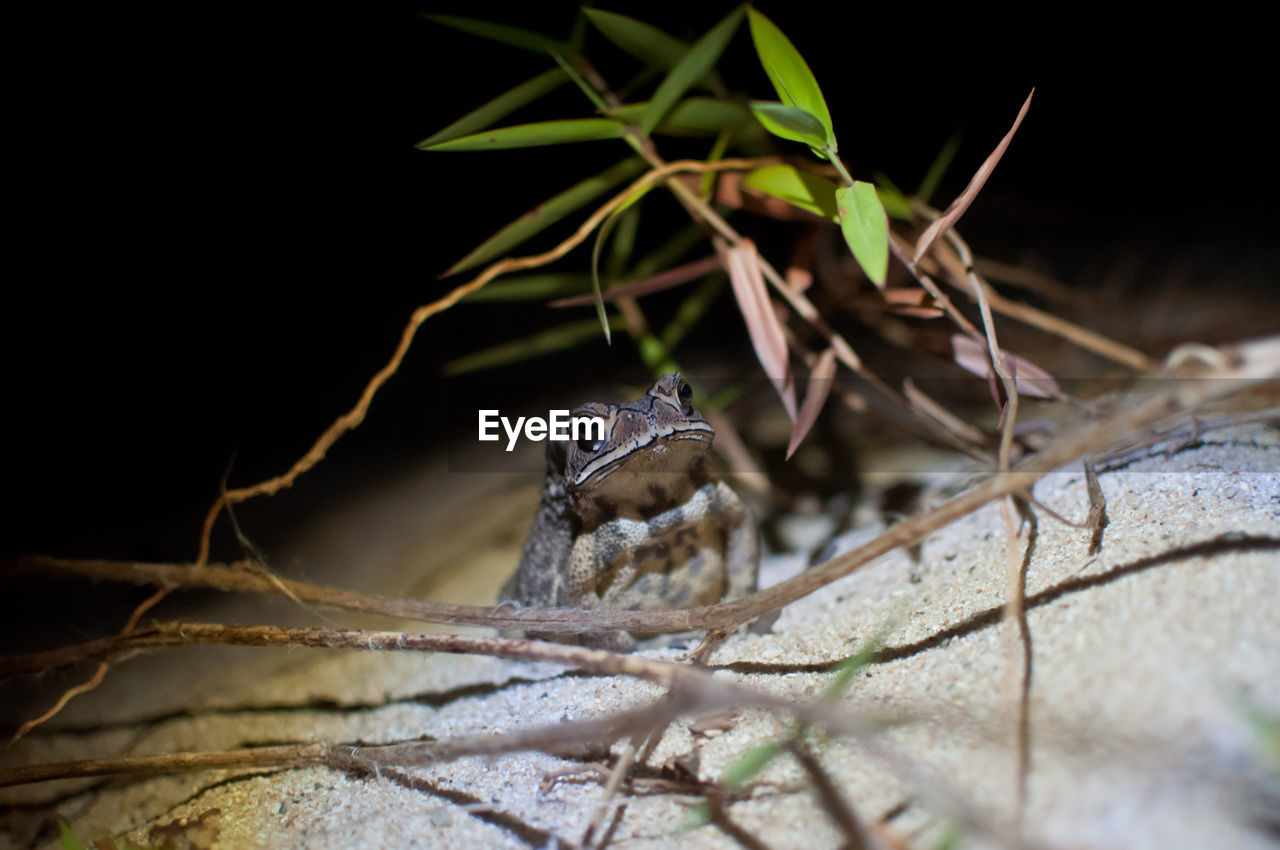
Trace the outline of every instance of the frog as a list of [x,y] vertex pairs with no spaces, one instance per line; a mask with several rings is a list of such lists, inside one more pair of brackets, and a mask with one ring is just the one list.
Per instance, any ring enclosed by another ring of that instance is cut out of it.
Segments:
[[[745,596],[756,591],[761,538],[749,508],[728,485],[712,476],[709,466],[715,431],[692,403],[693,390],[677,371],[660,376],[637,400],[617,403],[585,403],[572,410],[571,418],[597,418],[603,423],[603,435],[588,429],[576,439],[548,441],[541,498],[516,571],[500,592],[500,601],[532,607],[653,611],[696,607]],[[530,634],[538,638],[627,652],[654,635],[617,632],[592,635]]]

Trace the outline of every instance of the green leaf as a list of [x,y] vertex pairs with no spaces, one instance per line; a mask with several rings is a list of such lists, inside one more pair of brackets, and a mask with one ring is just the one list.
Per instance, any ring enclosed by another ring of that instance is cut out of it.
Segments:
[[59,820],[59,827],[61,843],[63,850],[85,850],[85,846],[75,835],[66,822]]
[[935,191],[942,178],[948,170],[961,143],[961,134],[957,133],[949,137],[929,167],[915,195],[927,204]]
[[[749,113],[741,104],[730,101],[696,97],[684,100],[671,109],[657,126],[653,132],[677,136],[715,136],[726,128],[745,122],[749,117]],[[606,113],[608,117],[625,123],[638,124],[651,104],[647,102],[629,104],[613,108]]]
[[782,138],[804,143],[820,152],[826,143],[826,130],[816,117],[797,107],[782,103],[757,101],[750,104],[751,112],[762,125],[771,133]]
[[710,822],[710,808],[707,803],[701,802],[686,807],[683,821],[677,829],[677,834],[684,834],[700,828]]
[[663,69],[669,69],[678,63],[688,51],[688,44],[649,24],[621,14],[593,8],[583,8],[583,12],[589,21],[614,45],[648,65]]
[[[545,355],[576,346],[596,338],[601,327],[595,318],[589,318],[546,329],[534,335],[505,343],[451,360],[444,364],[443,371],[449,376],[496,367]],[[621,316],[614,316],[610,321],[611,327],[624,330],[625,324]]]
[[742,786],[765,767],[774,758],[783,750],[781,744],[773,742],[756,745],[743,754],[724,774],[722,781],[729,789],[736,789]]
[[887,272],[888,256],[888,225],[886,215],[873,184],[855,180],[852,187],[840,187],[835,192],[842,232],[855,258],[869,278],[880,288],[884,285]]
[[583,294],[591,290],[590,276],[584,273],[573,273],[561,272],[507,277],[492,281],[466,296],[461,300],[471,303],[492,302],[540,301]]
[[723,273],[716,273],[702,280],[687,297],[683,299],[669,323],[663,328],[660,338],[663,349],[672,353],[684,338],[711,308],[722,290],[727,280]]
[[[479,265],[499,256],[590,202],[613,187],[643,170],[644,162],[638,158],[632,157],[618,163],[603,172],[580,182],[572,187],[541,203],[504,227],[448,269],[442,276],[448,276]],[[476,293],[484,293],[488,286]]]
[[838,221],[839,217],[836,199],[837,184],[825,177],[796,169],[789,165],[777,165],[758,169],[747,174],[744,180],[744,186],[778,198],[792,205],[832,221]]
[[816,80],[804,59],[787,37],[766,17],[754,9],[749,9],[749,26],[759,59],[782,102],[795,106],[816,118],[825,130],[825,143],[835,153],[836,143],[828,107]]
[[907,198],[885,174],[874,171],[873,176],[875,181],[878,195],[887,215],[892,218],[907,221],[914,220],[914,212]]
[[490,126],[520,108],[543,96],[565,82],[567,78],[565,72],[558,67],[547,71],[522,84],[511,89],[471,112],[419,143],[416,147],[426,149],[437,143],[461,137]]
[[608,110],[608,106],[601,94],[562,56],[558,53],[553,53],[552,57],[560,67],[592,103],[598,113]]
[[484,38],[537,53],[558,53],[564,55],[572,53],[569,44],[537,33],[510,26],[467,17],[439,14],[419,13],[419,16],[437,23]]
[[641,134],[648,137],[667,112],[681,97],[687,89],[710,70],[723,52],[739,23],[743,12],[742,7],[738,7],[699,39],[672,69],[655,92],[640,124]]
[[625,131],[624,125],[616,121],[602,118],[586,118],[549,121],[499,128],[458,138],[420,148],[433,151],[474,151],[532,147],[606,139],[622,138]]
[[[616,13],[598,9],[582,9],[585,15],[607,39],[620,49],[642,61],[646,66],[664,71],[673,68],[689,51],[689,44],[645,22]],[[700,82],[715,90],[723,88],[717,73],[712,69],[701,78]]]

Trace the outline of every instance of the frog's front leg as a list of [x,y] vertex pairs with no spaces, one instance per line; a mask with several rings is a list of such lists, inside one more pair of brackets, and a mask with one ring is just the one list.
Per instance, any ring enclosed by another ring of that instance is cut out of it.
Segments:
[[760,547],[760,536],[753,517],[736,493],[723,482],[717,482],[716,487],[718,499],[727,530],[725,552],[726,585],[725,599],[741,598],[755,592],[757,588]]
[[[750,595],[758,590],[758,576],[761,541],[758,528],[750,511],[733,490],[723,482],[717,482],[718,497],[724,507],[724,513],[727,523],[727,536],[725,554],[727,581],[725,599],[736,599]],[[749,629],[752,633],[761,634],[768,632],[779,615],[778,610],[761,616],[750,624]]]
[[[597,530],[596,533],[581,535],[574,543],[569,556],[565,578],[565,595],[562,602],[573,608],[587,610],[608,609],[613,607],[602,598],[606,591],[602,584],[602,572],[605,564],[620,560],[610,578],[619,578],[628,583],[634,578],[634,566],[626,556],[627,547],[611,534]],[[580,645],[623,653],[633,651],[638,641],[627,631],[615,631],[578,635],[576,641]]]

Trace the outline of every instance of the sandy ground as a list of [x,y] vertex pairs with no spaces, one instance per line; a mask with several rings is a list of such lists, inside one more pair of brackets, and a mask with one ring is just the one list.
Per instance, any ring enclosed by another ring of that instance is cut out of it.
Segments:
[[[1086,557],[1087,534],[1040,514],[1026,576],[1034,676],[1030,699],[1032,749],[1024,835],[1032,846],[1273,848],[1280,840],[1280,769],[1248,717],[1252,706],[1280,715],[1280,432],[1257,426],[1215,432],[1169,458],[1158,450],[1101,476],[1110,521],[1099,556]],[[999,510],[993,505],[929,537],[915,552],[898,551],[784,609],[771,634],[733,636],[712,657],[722,675],[775,694],[812,700],[832,678],[831,666],[876,634],[886,635],[884,659],[861,670],[841,704],[885,725],[879,740],[929,777],[927,788],[909,782],[849,741],[811,738],[834,783],[862,820],[914,847],[933,847],[950,834],[969,846],[987,846],[1011,827],[1016,773],[1009,705],[1008,637],[999,616],[1007,554]],[[101,689],[77,701],[58,721],[3,754],[5,765],[77,757],[233,748],[241,745],[319,739],[372,743],[490,733],[604,715],[659,699],[658,687],[626,678],[576,676],[551,666],[449,656],[213,648],[175,651],[121,664]],[[366,776],[315,768],[253,776],[240,771],[205,772],[143,781],[60,783],[6,790],[1,846],[57,846],[51,820],[64,817],[84,841],[120,835],[138,843],[188,847],[575,847],[604,796],[579,763],[535,752]],[[466,545],[441,497],[438,470],[427,469],[318,521],[293,551],[316,580],[465,601],[490,598],[514,559],[536,493],[494,480],[470,496],[447,499],[485,524]],[[725,830],[698,820],[692,782],[672,786],[676,763],[713,782],[749,748],[790,730],[788,719],[746,709],[711,732],[691,732],[688,717],[669,729],[628,793],[612,847],[737,847]],[[750,792],[727,809],[731,820],[768,848],[835,848],[843,841],[796,761],[782,756],[757,776]],[[1035,497],[1064,516],[1082,520],[1088,505],[1079,466],[1051,474],[1036,486]],[[804,569],[804,557],[774,556],[763,567],[766,583]],[[272,604],[272,621],[318,622],[313,614]],[[355,558],[364,566],[360,580],[341,580],[332,571]],[[839,543],[850,548],[881,530],[861,527]],[[423,561],[440,538],[461,541]],[[579,773],[554,783],[543,780],[565,769]]]

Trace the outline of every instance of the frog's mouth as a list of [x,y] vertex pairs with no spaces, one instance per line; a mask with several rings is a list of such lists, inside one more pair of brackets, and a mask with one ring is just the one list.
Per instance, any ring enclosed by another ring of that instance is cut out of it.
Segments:
[[628,472],[638,474],[687,473],[710,448],[715,432],[707,422],[699,420],[687,420],[676,424],[656,427],[644,435],[621,441],[587,463],[579,470],[572,483],[576,487],[597,485],[616,471],[625,467]]

